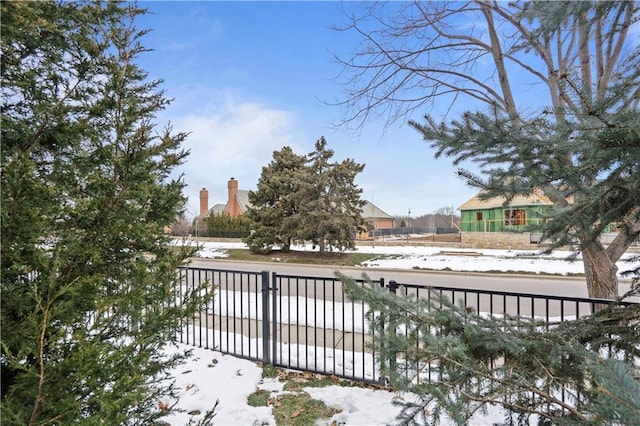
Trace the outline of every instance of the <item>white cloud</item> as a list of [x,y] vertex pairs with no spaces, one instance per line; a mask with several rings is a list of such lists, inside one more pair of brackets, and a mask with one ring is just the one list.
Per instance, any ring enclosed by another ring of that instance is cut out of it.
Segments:
[[203,186],[209,190],[210,208],[213,204],[226,202],[226,181],[231,177],[238,178],[240,189],[255,189],[262,168],[271,161],[273,151],[278,150],[285,146],[291,146],[296,152],[306,153],[305,149],[300,148],[298,133],[295,129],[295,118],[293,112],[274,108],[254,102],[240,102],[228,96],[223,104],[211,106],[205,111],[190,114],[172,119],[174,130],[192,132],[183,146],[192,152],[186,162],[181,168],[187,184],[186,193],[189,198],[189,211],[190,215],[197,214],[199,191]]

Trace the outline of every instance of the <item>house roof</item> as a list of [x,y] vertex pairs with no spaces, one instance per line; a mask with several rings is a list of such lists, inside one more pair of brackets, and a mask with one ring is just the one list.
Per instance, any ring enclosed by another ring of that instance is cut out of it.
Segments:
[[[370,202],[365,200],[365,204],[362,208],[362,215],[363,219],[392,219],[394,218]],[[251,207],[248,196],[250,191],[246,190],[238,190],[236,198],[243,214]],[[226,208],[226,204],[215,204],[209,211],[209,215],[223,215]]]
[[[248,198],[249,190],[238,190],[236,198],[243,214],[244,214],[251,205]],[[223,215],[225,210],[227,206],[226,204],[216,204],[209,209],[209,215]]]
[[[506,197],[496,197],[485,200],[480,199],[480,194],[477,194],[459,207],[458,210],[475,210],[497,208],[503,207],[506,201]],[[552,205],[551,200],[540,191],[535,191],[534,193],[526,196],[520,195],[516,196],[507,204],[512,207],[520,207],[538,205]]]
[[392,219],[393,217],[382,210],[370,202],[365,200],[365,204],[362,208],[362,215],[363,219]]
[[225,204],[215,204],[214,206],[210,208],[209,213],[209,214],[214,216],[218,216],[222,215],[226,206]]
[[243,213],[247,211],[247,210],[251,205],[248,198],[249,192],[248,190],[238,190],[236,198],[241,209]]

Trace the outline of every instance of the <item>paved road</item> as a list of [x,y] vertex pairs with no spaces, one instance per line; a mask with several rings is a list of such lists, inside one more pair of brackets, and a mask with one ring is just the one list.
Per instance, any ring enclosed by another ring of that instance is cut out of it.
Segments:
[[[195,267],[259,272],[265,270],[282,274],[318,277],[333,277],[336,269],[355,278],[361,278],[363,273],[368,274],[370,278],[375,279],[383,278],[387,281],[394,280],[400,283],[446,287],[500,291],[570,297],[587,297],[587,291],[584,277],[541,276],[533,275],[501,274],[408,270],[353,267],[344,267],[338,268],[334,266],[255,262],[240,262],[217,259],[194,259],[189,266]],[[622,280],[619,285],[621,294],[629,290],[630,284],[629,280]],[[313,293],[313,288],[307,290]]]

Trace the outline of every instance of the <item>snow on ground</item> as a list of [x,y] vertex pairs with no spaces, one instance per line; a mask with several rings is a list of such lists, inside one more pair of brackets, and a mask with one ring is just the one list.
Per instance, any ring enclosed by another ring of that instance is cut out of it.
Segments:
[[197,255],[203,258],[223,258],[227,256],[225,249],[246,249],[248,248],[246,244],[241,242],[207,242],[203,243],[199,242],[197,244],[202,246]]
[[[181,413],[175,412],[161,419],[171,425],[187,425],[190,419],[196,421],[219,400],[213,421],[217,425],[276,425],[271,407],[252,407],[247,404],[247,397],[260,388],[271,392],[273,397],[282,393],[284,384],[276,378],[261,378],[262,369],[253,362],[205,349],[179,345],[177,350],[193,349],[193,357],[175,370],[176,385],[183,390],[178,402],[167,398],[162,402],[170,406],[175,403],[175,407],[185,411]],[[362,425],[373,425],[394,424],[401,407],[392,405],[396,393],[380,390],[349,388],[345,395],[345,388],[333,386],[324,388],[304,389],[315,399],[324,401],[329,406],[341,409],[342,412],[335,415],[334,420],[341,424]],[[188,415],[195,410],[202,414]]]
[[[412,269],[447,270],[465,272],[486,272],[491,271],[540,273],[564,275],[580,274],[584,273],[584,268],[580,254],[576,255],[576,260],[571,262],[566,260],[573,254],[567,251],[556,251],[551,254],[542,254],[538,252],[519,250],[495,250],[485,249],[481,250],[401,245],[394,246],[382,245],[374,246],[358,246],[355,252],[370,253],[381,256],[361,264],[368,268]],[[203,258],[221,258],[228,257],[224,249],[235,248],[247,248],[246,244],[239,242],[204,242],[197,255]],[[636,252],[636,260],[632,262],[627,261],[635,254],[627,252],[617,264],[619,274],[631,269],[640,267],[640,261]],[[312,251],[313,247],[309,246],[294,246],[293,250],[305,250]]]
[[167,349],[167,353],[173,353],[177,351],[193,350],[192,356],[180,366],[174,370],[176,385],[180,392],[177,400],[166,397],[161,401],[163,406],[173,408],[170,414],[162,420],[172,425],[187,425],[190,419],[200,420],[206,412],[214,407],[217,399],[220,403],[215,411],[214,425],[232,425],[275,424],[275,420],[269,407],[252,407],[247,404],[247,397],[257,389],[258,384],[261,380],[262,369],[253,362],[201,348],[195,348],[185,345],[180,345],[176,348]]
[[[213,421],[214,425],[276,425],[271,407],[254,407],[247,404],[247,397],[258,389],[269,391],[273,397],[283,394],[284,383],[275,378],[261,378],[262,369],[251,361],[237,358],[207,349],[180,345],[167,350],[168,354],[176,351],[193,350],[192,357],[175,370],[176,385],[181,391],[178,399],[165,398],[161,401],[163,405],[174,408],[170,414],[161,419],[171,426],[186,425],[191,421],[195,423],[203,417],[206,411],[212,409],[218,400]],[[400,423],[396,417],[400,414],[402,406],[393,402],[418,402],[417,397],[409,393],[387,391],[379,389],[333,386],[315,388],[303,388],[313,399],[323,401],[327,406],[341,410],[330,419],[325,419],[319,425],[391,425]],[[503,412],[496,407],[489,407],[486,414],[476,414],[468,424],[472,426],[492,425],[504,421]]]
[[[179,345],[175,350],[193,349],[193,356],[174,371],[173,376],[181,392],[178,400],[165,399],[162,403],[183,410],[182,414],[174,411],[163,419],[171,425],[186,425],[190,419],[196,421],[219,400],[213,423],[219,425],[275,425],[275,420],[270,407],[252,407],[247,404],[247,397],[258,389],[268,390],[274,396],[282,392],[283,384],[276,379],[261,379],[261,369],[254,362],[237,358],[207,349]],[[464,271],[518,271],[535,273],[566,274],[583,273],[583,266],[578,255],[578,261],[569,263],[565,260],[571,253],[561,252],[545,255],[519,250],[471,250],[434,247],[377,245],[358,247],[357,251],[378,254],[382,257],[367,262],[362,266],[382,268],[425,269]],[[396,416],[400,413],[400,406],[393,404],[394,399],[411,399],[413,395],[377,390],[331,386],[323,388],[304,388],[312,397],[340,410],[327,424],[364,425],[397,424]],[[226,257],[225,248],[247,248],[244,243],[204,242],[198,256],[205,258]],[[495,407],[490,407],[486,415],[476,415],[469,424],[479,426],[503,422],[503,412]],[[619,271],[640,267],[640,260],[624,262],[632,256],[628,254],[618,263]],[[312,247],[296,247],[297,251],[304,248],[311,251]]]

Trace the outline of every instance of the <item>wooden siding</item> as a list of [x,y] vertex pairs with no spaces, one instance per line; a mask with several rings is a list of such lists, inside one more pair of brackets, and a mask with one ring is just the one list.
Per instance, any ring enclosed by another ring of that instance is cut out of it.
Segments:
[[[539,205],[534,206],[528,206],[498,207],[482,209],[464,210],[461,211],[461,232],[521,232],[526,230],[528,226],[540,224],[544,219],[545,215],[549,210],[551,206]],[[509,210],[520,210],[524,211],[524,218],[513,216],[511,220],[507,220],[505,212]]]

